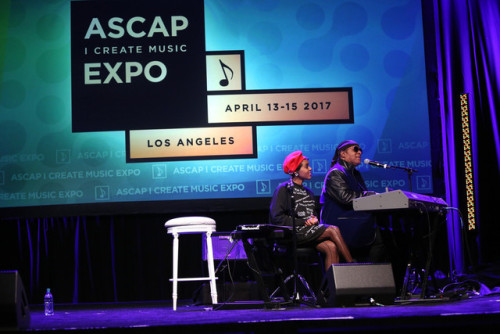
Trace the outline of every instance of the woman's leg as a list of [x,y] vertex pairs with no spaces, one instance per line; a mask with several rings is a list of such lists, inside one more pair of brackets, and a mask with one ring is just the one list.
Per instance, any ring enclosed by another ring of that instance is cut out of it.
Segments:
[[326,240],[319,243],[314,248],[325,255],[325,272],[327,271],[332,264],[339,263],[339,255],[335,243],[330,240]]
[[337,247],[339,252],[344,258],[347,263],[352,263],[353,261],[352,257],[348,248],[342,236],[338,227],[330,225],[319,238],[320,241],[325,240],[330,240],[334,242]]

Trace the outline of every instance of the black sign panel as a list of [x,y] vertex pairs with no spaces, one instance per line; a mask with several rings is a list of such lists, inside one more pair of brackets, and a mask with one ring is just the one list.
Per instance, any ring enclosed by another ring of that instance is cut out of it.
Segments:
[[73,132],[107,131],[164,128],[180,128],[207,125],[206,78],[206,62],[203,0],[163,1],[80,1],[71,3],[72,114]]

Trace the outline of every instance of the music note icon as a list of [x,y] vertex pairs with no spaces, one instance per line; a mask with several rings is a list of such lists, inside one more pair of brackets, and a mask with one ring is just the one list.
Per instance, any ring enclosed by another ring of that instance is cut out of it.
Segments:
[[[228,86],[230,82],[228,81],[233,79],[234,74],[233,70],[219,59],[220,64],[225,78],[220,80],[219,84],[224,87]],[[227,75],[225,68],[226,69],[228,69],[231,73],[231,77],[229,80]]]
[[95,189],[95,199],[98,200],[108,200],[109,198],[109,187],[105,186],[96,186]]
[[158,177],[162,177],[163,175],[163,171],[160,167],[156,167],[156,176]]

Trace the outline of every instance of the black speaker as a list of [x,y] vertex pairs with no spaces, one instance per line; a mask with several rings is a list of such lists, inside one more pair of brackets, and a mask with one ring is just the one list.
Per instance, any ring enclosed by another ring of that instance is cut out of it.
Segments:
[[386,305],[395,303],[394,302],[396,292],[391,263],[374,264],[368,263],[366,264],[336,264],[331,266],[324,276],[318,296],[318,301],[321,306],[329,307],[350,306],[357,306],[382,304]]
[[20,330],[29,328],[30,324],[30,313],[27,298],[20,275],[17,271],[0,271],[0,331]]

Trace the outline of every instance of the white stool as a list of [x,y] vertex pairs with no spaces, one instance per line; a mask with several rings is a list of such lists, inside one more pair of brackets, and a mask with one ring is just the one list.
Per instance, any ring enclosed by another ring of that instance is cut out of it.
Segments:
[[[216,229],[216,221],[207,217],[181,217],[168,220],[165,224],[168,233],[173,235],[173,278],[169,281],[173,282],[172,298],[173,300],[173,310],[175,311],[177,307],[177,283],[184,281],[200,281],[209,280],[210,284],[212,303],[217,305],[217,298],[216,281],[213,256],[213,252],[211,235]],[[182,278],[178,278],[178,258],[179,240],[178,238],[180,234],[194,234],[197,233],[205,233],[206,237],[207,253],[207,261],[209,277]]]

